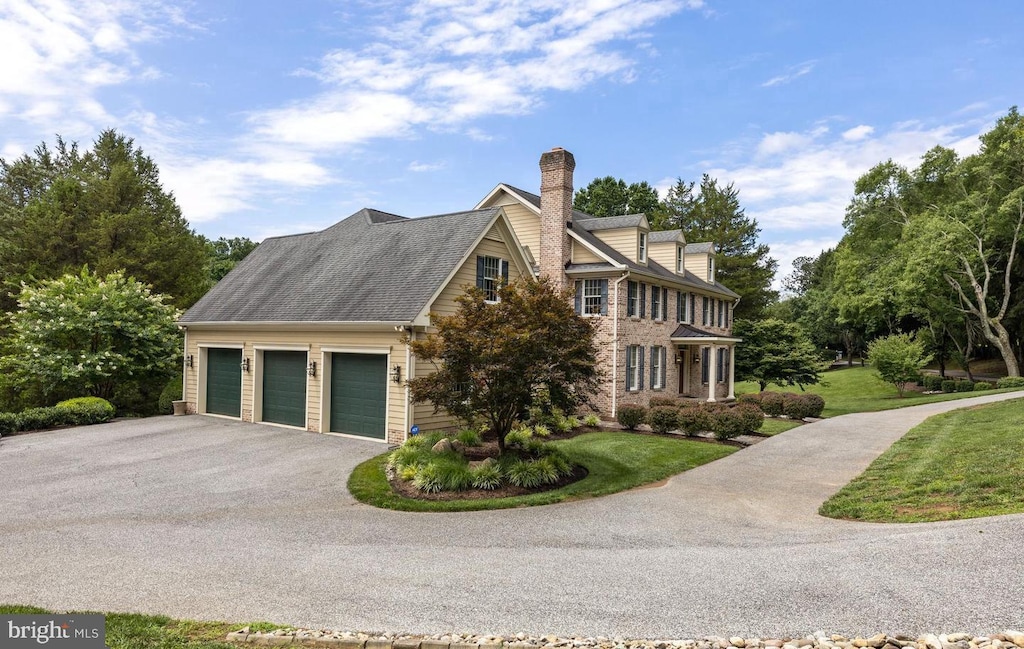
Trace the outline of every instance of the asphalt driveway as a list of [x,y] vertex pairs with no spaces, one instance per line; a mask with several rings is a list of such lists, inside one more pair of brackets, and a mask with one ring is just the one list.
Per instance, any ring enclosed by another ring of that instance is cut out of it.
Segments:
[[63,608],[141,611],[208,619],[265,619],[302,625],[417,632],[518,632],[644,637],[689,637],[719,634],[774,636],[824,630],[844,633],[1000,630],[1024,624],[1024,515],[930,524],[884,525],[842,522],[817,517],[816,507],[911,427],[934,413],[1021,395],[1017,393],[830,419],[796,429],[669,480],[667,485],[587,501],[527,509],[456,514],[422,514],[382,511],[356,503],[344,487],[353,466],[385,449],[380,444],[206,417],[164,417],[0,439],[0,601]]

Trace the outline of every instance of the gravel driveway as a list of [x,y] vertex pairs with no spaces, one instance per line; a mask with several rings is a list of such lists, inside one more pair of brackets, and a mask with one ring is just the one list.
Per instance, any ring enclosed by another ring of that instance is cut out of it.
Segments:
[[667,485],[587,501],[497,512],[423,514],[382,511],[353,502],[344,485],[355,464],[385,450],[380,444],[206,417],[162,417],[0,439],[0,601],[64,608],[158,612],[181,617],[236,620],[265,619],[307,626],[418,632],[541,633],[645,637],[692,637],[716,634],[773,637],[824,630],[848,634],[875,632],[995,631],[1024,624],[1024,515],[930,524],[886,525],[842,522],[817,517],[816,507],[910,428],[931,415],[958,407],[1022,396],[1017,393],[830,419],[791,431],[669,480]]

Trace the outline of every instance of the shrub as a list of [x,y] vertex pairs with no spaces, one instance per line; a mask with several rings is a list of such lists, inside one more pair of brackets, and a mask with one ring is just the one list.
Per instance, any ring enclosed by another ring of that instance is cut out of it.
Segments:
[[484,490],[493,490],[498,488],[502,482],[502,477],[500,469],[496,463],[486,461],[472,470],[472,487]]
[[740,417],[745,432],[756,432],[764,425],[764,414],[759,407],[752,403],[741,403],[731,410]]
[[983,381],[979,381],[974,384],[974,391],[983,391],[992,389],[992,384],[988,382]]
[[18,428],[22,431],[26,431],[44,429],[62,425],[61,412],[53,407],[40,407],[27,409],[18,414]]
[[722,409],[715,404],[699,403],[681,408],[679,412],[678,419],[679,428],[686,434],[692,436],[703,431],[713,431],[714,427],[713,416]]
[[551,431],[546,425],[542,424],[536,424],[533,428],[532,435],[539,437],[548,437],[551,435]]
[[534,488],[540,486],[545,483],[544,471],[536,461],[520,460],[510,464],[506,470],[506,478],[511,485],[526,488]]
[[762,393],[745,393],[747,394],[742,394],[737,397],[737,401],[742,404],[743,403],[747,403],[756,405],[760,408],[761,401],[762,397]]
[[455,436],[455,439],[467,446],[473,447],[481,445],[481,435],[477,430],[470,428],[460,430]]
[[952,393],[957,391],[956,381],[954,380],[949,379],[941,381],[941,388],[942,392],[947,393]]
[[441,457],[431,461],[419,469],[413,481],[414,486],[422,491],[430,493],[436,493],[440,491],[460,491],[469,487],[473,481],[473,476],[466,461]]
[[796,420],[801,420],[811,416],[815,409],[814,405],[807,400],[805,395],[787,393],[783,395],[783,411],[786,416]]
[[652,407],[648,414],[648,422],[654,432],[661,433],[666,433],[679,427],[679,410],[677,407],[664,405],[660,406]]
[[0,436],[7,435],[18,432],[18,417],[16,413],[0,412]]
[[678,407],[681,405],[678,399],[670,397],[657,396],[650,398],[649,403],[650,408],[663,407]]
[[522,449],[531,456],[538,457],[545,454],[549,446],[543,440],[535,438],[528,438],[521,446]]
[[557,431],[561,433],[568,433],[580,424],[575,417],[567,416],[558,408],[553,408],[550,422],[552,427]]
[[60,402],[54,407],[62,411],[59,417],[64,425],[87,425],[107,422],[115,416],[115,407],[107,400],[97,397],[79,397]]
[[585,416],[583,421],[585,425],[589,427],[594,428],[600,427],[601,419],[596,413],[592,413]]
[[808,407],[810,413],[808,417],[817,418],[821,416],[825,406],[825,402],[824,398],[817,394],[811,393],[805,393],[802,396]]
[[923,387],[929,391],[939,391],[942,387],[943,378],[938,375],[927,374],[923,376]]
[[972,380],[961,380],[957,382],[956,389],[957,392],[971,392],[974,390],[975,384]]
[[560,476],[568,476],[573,473],[574,467],[565,454],[559,449],[550,445],[543,459],[548,462],[553,466]]
[[782,394],[775,392],[761,392],[760,406],[763,412],[770,417],[777,417],[783,414],[783,404],[784,400]]
[[740,435],[746,432],[744,418],[732,408],[715,412],[711,415],[712,429],[716,439],[722,440],[731,439]]
[[158,401],[158,412],[161,414],[171,414],[173,411],[173,401],[183,400],[182,388],[183,386],[181,376],[174,375],[167,383],[160,394]]
[[903,397],[907,385],[918,380],[921,374],[921,370],[931,359],[931,355],[926,353],[923,340],[918,339],[912,334],[893,334],[886,337],[874,339],[868,346],[868,358],[880,379],[895,386],[899,396]]
[[635,430],[641,424],[645,423],[647,415],[647,409],[642,406],[634,405],[623,405],[618,408],[617,417],[618,423],[628,430]]
[[998,380],[996,384],[998,388],[1024,388],[1024,377],[1003,377]]
[[505,442],[506,447],[516,446],[521,447],[525,445],[527,441],[532,437],[533,433],[529,427],[519,427],[514,429],[506,435]]

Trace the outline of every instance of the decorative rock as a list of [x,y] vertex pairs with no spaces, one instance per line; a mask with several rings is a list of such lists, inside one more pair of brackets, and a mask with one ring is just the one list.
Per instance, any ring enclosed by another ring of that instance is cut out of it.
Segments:
[[430,450],[435,453],[439,453],[452,452],[454,448],[451,441],[447,438],[441,438]]
[[746,647],[746,641],[741,637],[730,637],[729,640],[730,645],[740,648]]
[[1011,642],[1020,648],[1024,649],[1024,634],[1018,631],[1012,630],[1008,630],[1003,633],[1007,641]]

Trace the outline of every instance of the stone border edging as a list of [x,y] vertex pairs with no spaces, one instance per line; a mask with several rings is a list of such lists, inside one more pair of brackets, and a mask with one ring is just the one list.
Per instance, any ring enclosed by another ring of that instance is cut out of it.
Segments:
[[287,646],[320,647],[327,649],[628,649],[1024,649],[1024,634],[1014,630],[979,636],[964,633],[935,635],[927,634],[914,638],[902,635],[890,636],[879,632],[869,638],[826,635],[822,632],[798,638],[769,639],[733,637],[728,638],[714,637],[686,640],[629,640],[620,638],[586,637],[527,636],[521,633],[510,637],[449,634],[432,636],[374,634],[287,628],[264,632],[250,632],[248,626],[226,635],[226,641],[260,646]]

